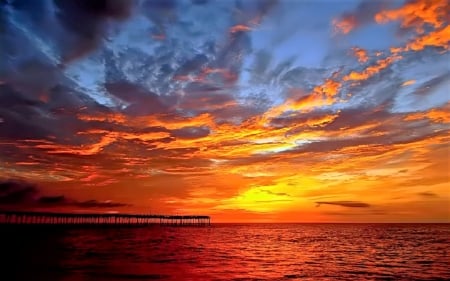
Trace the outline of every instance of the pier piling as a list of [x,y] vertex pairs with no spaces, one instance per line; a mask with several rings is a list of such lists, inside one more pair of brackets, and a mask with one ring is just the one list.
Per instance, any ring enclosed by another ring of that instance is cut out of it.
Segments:
[[153,225],[170,226],[211,226],[211,220],[209,216],[203,215],[169,215],[147,214],[125,214],[117,213],[111,214],[107,213],[103,214],[88,214],[45,212],[4,211],[0,211],[0,224],[15,225],[118,225],[141,226]]

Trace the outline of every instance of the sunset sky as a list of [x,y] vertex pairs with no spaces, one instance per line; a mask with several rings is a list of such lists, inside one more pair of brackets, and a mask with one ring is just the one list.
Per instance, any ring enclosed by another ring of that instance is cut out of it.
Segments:
[[0,209],[88,212],[125,212],[211,215],[213,222],[450,222],[449,146],[450,142],[450,5],[448,0],[384,1],[311,0],[271,1],[170,1],[10,0],[0,1]]

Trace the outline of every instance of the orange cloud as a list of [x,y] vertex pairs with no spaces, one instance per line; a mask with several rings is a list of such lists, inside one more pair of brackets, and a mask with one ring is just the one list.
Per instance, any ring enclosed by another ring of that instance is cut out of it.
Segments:
[[416,80],[408,80],[404,82],[404,84],[403,82],[401,86],[407,86],[412,85],[416,83]]
[[357,47],[353,47],[352,49],[353,55],[357,58],[360,63],[365,63],[369,60],[368,59],[367,51],[363,49]]
[[[260,117],[258,117],[256,123],[263,128],[269,123],[271,119],[275,118],[286,112],[291,111],[300,111],[308,112],[316,107],[333,104],[336,96],[339,92],[341,88],[341,83],[333,79],[326,79],[324,83],[315,87],[311,92],[304,96],[296,99],[293,98],[289,99],[284,103],[280,105],[272,107],[267,111]],[[297,89],[292,89],[291,92],[293,92],[294,96],[304,94],[303,90]],[[335,73],[332,77],[336,76]],[[287,127],[286,130],[290,130]]]
[[410,50],[414,51],[418,51],[422,50],[427,47],[439,47],[449,51],[450,47],[450,24],[444,28],[434,31],[426,35],[419,37],[407,44],[407,46],[403,49],[406,51]]
[[424,112],[413,113],[408,115],[403,119],[406,121],[412,121],[424,119],[426,118],[436,123],[450,123],[450,114],[449,107],[447,104],[447,108],[434,109]]
[[77,116],[79,120],[88,121],[98,121],[112,123],[119,123],[119,124],[123,123],[127,121],[127,117],[125,115],[118,113],[112,113],[108,114],[94,115],[81,114],[77,115]]
[[448,20],[450,6],[448,0],[417,0],[409,2],[397,9],[381,11],[375,15],[375,21],[378,23],[385,23],[398,20],[401,21],[401,27],[406,28],[414,28],[417,33],[421,34],[425,32],[425,26],[428,25],[437,28],[442,27]]
[[[391,48],[391,53],[397,54],[401,52],[410,51],[420,51],[427,47],[439,47],[449,51],[450,33],[449,19],[450,3],[446,0],[417,0],[415,1],[410,1],[398,9],[382,11],[375,15],[375,19],[377,23],[382,24],[392,21],[401,21],[401,28],[413,28],[419,36],[411,40],[406,46],[402,47]],[[432,30],[426,33],[426,27],[432,28]]]
[[64,145],[54,144],[39,144],[35,145],[36,148],[45,149],[50,154],[63,154],[86,155],[93,155],[98,153],[103,150],[104,147],[114,142],[117,138],[117,133],[111,133],[101,137],[99,141],[95,143],[87,145],[75,146]]
[[357,72],[353,71],[349,74],[343,77],[344,82],[345,81],[354,81],[365,80],[373,76],[389,66],[394,62],[402,58],[402,56],[398,55],[394,55],[383,59],[381,59],[376,62],[376,64],[368,67],[363,71],[361,72]]
[[332,79],[326,79],[324,83],[320,85],[315,87],[312,92],[308,96],[299,99],[292,104],[291,110],[309,110],[314,107],[328,105],[335,103],[335,97],[339,92],[342,84]]
[[337,19],[333,20],[333,23],[334,29],[336,33],[347,34],[354,29],[357,25],[357,21],[355,17],[350,15],[346,16],[345,16],[340,19]]
[[252,30],[252,28],[248,26],[244,25],[235,25],[230,28],[230,33],[245,32]]

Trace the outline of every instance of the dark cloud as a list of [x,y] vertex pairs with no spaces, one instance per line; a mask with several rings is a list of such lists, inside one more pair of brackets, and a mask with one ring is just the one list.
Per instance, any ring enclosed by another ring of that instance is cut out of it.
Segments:
[[134,84],[126,82],[117,82],[119,83],[107,84],[106,83],[105,87],[110,94],[119,98],[124,101],[128,104],[125,109],[124,112],[129,115],[134,116],[140,116],[152,114],[157,113],[166,113],[170,112],[169,105],[164,102],[164,98],[160,96],[155,93],[149,91],[144,88]]
[[109,201],[101,201],[95,200],[79,201],[68,198],[62,195],[52,196],[45,196],[41,194],[37,185],[25,181],[15,180],[5,180],[0,182],[0,205],[4,205],[6,207],[11,208],[42,207],[72,207],[95,208],[108,208],[129,206],[129,204]]
[[101,201],[95,200],[79,201],[71,200],[61,195],[62,196],[43,196],[38,199],[37,203],[43,207],[52,206],[67,206],[71,207],[92,208],[107,208],[122,207],[131,206],[128,204],[123,203],[108,201]]
[[38,199],[38,203],[46,205],[45,204],[51,205],[56,204],[66,204],[67,202],[65,197],[61,195],[57,196],[43,196]]
[[79,207],[92,208],[107,208],[120,207],[131,206],[128,204],[121,203],[109,201],[87,200],[89,201],[76,202],[74,205]]
[[88,97],[67,87],[59,86],[53,88],[48,91],[45,101],[41,100],[36,97],[28,95],[21,91],[16,90],[9,84],[4,84],[0,86],[0,117],[3,121],[0,124],[0,135],[3,139],[20,140],[57,140],[58,142],[65,143],[68,137],[71,137],[70,141],[76,142],[77,138],[73,137],[77,132],[87,128],[84,123],[76,118],[76,114],[80,113],[83,109],[106,113],[108,110]]
[[390,213],[384,210],[380,210],[368,209],[356,211],[354,209],[350,211],[347,211],[349,210],[340,212],[334,211],[324,211],[323,214],[334,216],[359,216],[365,218],[366,218],[365,222],[367,219],[367,216],[374,215],[380,215],[380,216],[389,214]]
[[70,61],[84,55],[98,46],[105,35],[107,30],[109,20],[122,20],[126,18],[130,15],[132,6],[135,1],[119,0],[101,0],[97,1],[83,0],[75,0],[59,1],[55,0],[54,3],[57,9],[57,17],[61,23],[72,35],[65,38],[67,41],[66,49],[64,53],[63,61]]
[[218,92],[210,91],[204,91],[205,86],[191,85],[186,91],[190,91],[183,97],[179,100],[178,107],[183,110],[189,112],[194,112],[198,114],[200,113],[209,112],[231,105],[235,103],[233,96],[226,94]]
[[417,194],[423,197],[431,198],[435,198],[439,197],[436,193],[430,192],[421,192]]
[[366,208],[371,207],[371,205],[367,203],[358,201],[319,201],[314,203],[318,204],[317,205],[316,207],[320,207],[320,205],[333,205],[345,207],[354,208]]
[[18,91],[24,93],[31,98],[38,99],[51,88],[57,85],[58,81],[63,79],[59,69],[49,63],[49,62],[42,58],[34,58],[21,61],[15,66],[15,71],[7,74],[7,81]]
[[201,126],[199,127],[186,127],[178,129],[172,131],[171,135],[176,138],[187,139],[191,139],[202,138],[208,136],[210,132],[209,128],[205,126]]
[[177,76],[185,75],[193,73],[200,72],[202,68],[208,61],[208,59],[206,55],[202,54],[197,54],[197,55],[183,63],[175,72],[174,75]]
[[274,192],[269,190],[265,190],[263,189],[259,191],[272,195],[277,196],[286,196],[290,197],[292,195],[287,194],[289,193],[279,192]]
[[28,203],[32,203],[35,199],[38,194],[37,187],[33,184],[28,183],[23,181],[13,180],[8,180],[0,182],[0,204],[13,204]]

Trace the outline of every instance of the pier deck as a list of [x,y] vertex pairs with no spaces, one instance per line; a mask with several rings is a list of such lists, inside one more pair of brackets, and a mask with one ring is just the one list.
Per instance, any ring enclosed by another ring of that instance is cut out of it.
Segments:
[[209,216],[201,215],[171,215],[149,214],[136,214],[114,213],[95,214],[91,213],[67,213],[43,212],[0,211],[0,224],[5,224],[40,225],[142,225],[185,226],[210,226],[211,220]]

